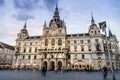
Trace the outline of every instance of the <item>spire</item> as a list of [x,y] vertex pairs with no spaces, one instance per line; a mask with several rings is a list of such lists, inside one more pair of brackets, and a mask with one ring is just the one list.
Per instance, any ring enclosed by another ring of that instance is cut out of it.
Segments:
[[94,18],[93,17],[93,13],[91,11],[91,25],[95,24]]
[[55,19],[56,18],[60,18],[59,15],[58,4],[57,2],[56,5],[56,6],[53,18]]
[[46,28],[47,27],[46,20],[44,23],[44,28]]
[[22,28],[26,30],[27,25],[26,27],[26,25],[27,21],[27,17],[25,21],[24,28]]

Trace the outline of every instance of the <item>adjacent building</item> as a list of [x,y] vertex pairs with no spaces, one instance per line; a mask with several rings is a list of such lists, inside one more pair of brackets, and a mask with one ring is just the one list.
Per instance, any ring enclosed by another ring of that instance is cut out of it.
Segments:
[[15,47],[2,42],[0,42],[0,69],[10,68],[12,65],[13,56],[15,48]]
[[[13,67],[16,68],[24,68],[28,69],[32,68],[36,68],[41,69],[44,65],[47,69],[48,70],[54,70],[55,66],[56,67],[59,69],[63,68],[61,67],[72,69],[83,69],[87,68],[92,69],[99,69],[103,67],[105,65],[107,65],[108,69],[110,67],[106,45],[106,40],[105,35],[101,33],[100,29],[95,22],[93,16],[91,16],[91,23],[88,29],[88,32],[84,33],[72,34],[67,34],[67,27],[64,21],[60,19],[58,7],[56,6],[53,18],[50,21],[49,25],[46,24],[46,22],[44,23],[43,28],[43,34],[40,36],[31,36],[28,34],[26,22],[20,32],[18,33],[16,41],[16,48],[14,57],[13,62]],[[112,34],[110,30],[109,29],[109,33],[112,35],[107,37],[108,39],[109,47],[111,54],[113,67],[116,69],[120,68],[120,62],[117,57],[119,55],[119,48],[118,41],[115,35]]]

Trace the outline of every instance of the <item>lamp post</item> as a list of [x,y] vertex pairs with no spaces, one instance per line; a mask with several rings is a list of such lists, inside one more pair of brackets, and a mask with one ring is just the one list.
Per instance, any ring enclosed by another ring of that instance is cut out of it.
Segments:
[[112,79],[115,80],[116,80],[113,68],[112,63],[110,52],[109,46],[108,45],[108,41],[106,29],[106,22],[104,21],[105,22],[101,22],[99,23],[100,29],[102,29],[103,32],[105,32],[105,35],[107,47],[107,51],[109,58],[110,65],[112,73]]

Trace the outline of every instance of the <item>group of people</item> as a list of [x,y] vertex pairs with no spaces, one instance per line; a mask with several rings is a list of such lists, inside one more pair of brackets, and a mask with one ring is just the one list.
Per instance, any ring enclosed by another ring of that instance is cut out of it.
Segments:
[[[104,80],[106,80],[107,76],[107,67],[105,65],[103,68],[103,74]],[[42,67],[42,76],[46,76],[46,74],[47,68],[46,67]],[[56,74],[58,72],[58,68],[56,66],[54,71],[55,71]],[[62,66],[60,71],[61,71],[62,74],[64,72],[64,68]]]

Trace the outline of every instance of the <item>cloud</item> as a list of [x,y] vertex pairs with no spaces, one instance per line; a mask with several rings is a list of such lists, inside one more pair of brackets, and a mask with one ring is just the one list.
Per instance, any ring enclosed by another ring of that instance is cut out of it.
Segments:
[[40,6],[39,4],[39,0],[14,0],[14,4],[15,8],[20,9],[28,10],[32,10]]
[[23,21],[27,18],[30,19],[34,19],[35,17],[34,13],[36,9],[37,10],[41,9],[43,5],[42,4],[42,0],[15,0],[13,1],[14,5],[15,8],[17,13],[12,16],[13,17],[17,19],[18,20]]
[[30,19],[34,19],[34,16],[30,14],[26,13],[22,13],[19,12],[19,13],[12,16],[14,17],[19,21],[20,20],[21,21],[25,21],[27,19],[25,18]]
[[4,0],[0,0],[0,6],[3,6],[4,4]]
[[49,10],[53,10],[55,5],[57,2],[57,0],[44,0],[45,4]]

